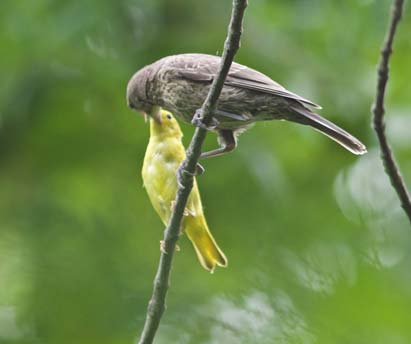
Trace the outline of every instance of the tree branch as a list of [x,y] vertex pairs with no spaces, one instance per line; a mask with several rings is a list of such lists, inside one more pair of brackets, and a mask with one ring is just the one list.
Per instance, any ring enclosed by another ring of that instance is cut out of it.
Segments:
[[[152,343],[159,325],[161,317],[165,309],[165,299],[168,291],[172,261],[179,235],[181,222],[186,204],[193,185],[193,177],[196,165],[200,156],[202,145],[206,136],[206,130],[201,128],[197,127],[187,150],[187,158],[180,168],[180,184],[177,193],[175,206],[168,225],[165,230],[164,241],[164,252],[161,253],[160,260],[154,283],[152,296],[148,306],[145,324],[138,344],[147,344]],[[203,121],[206,125],[211,121],[213,112],[223,87],[223,85],[235,55],[240,46],[240,39],[242,32],[242,23],[245,10],[247,6],[247,0],[233,0],[231,18],[226,39],[222,58],[218,73],[214,79],[206,99],[202,107]]]
[[411,223],[411,200],[399,168],[394,158],[393,153],[388,143],[385,132],[384,115],[385,111],[384,106],[384,100],[389,71],[389,60],[392,53],[392,47],[397,27],[402,15],[404,0],[394,0],[392,7],[391,17],[388,29],[381,53],[381,57],[378,69],[378,80],[376,98],[373,108],[373,116],[374,129],[377,135],[379,141],[381,152],[381,156],[386,172],[390,179],[391,183],[399,198],[403,208]]

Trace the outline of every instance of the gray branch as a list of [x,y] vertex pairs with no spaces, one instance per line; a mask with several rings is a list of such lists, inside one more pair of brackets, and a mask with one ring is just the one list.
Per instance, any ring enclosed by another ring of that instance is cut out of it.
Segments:
[[[164,252],[161,252],[160,261],[154,282],[153,293],[148,305],[146,319],[139,343],[140,344],[148,344],[153,342],[155,335],[160,323],[161,317],[165,309],[165,301],[169,285],[173,257],[175,250],[176,244],[179,238],[180,228],[184,210],[193,185],[193,177],[197,163],[201,153],[201,148],[206,136],[206,130],[197,127],[187,151],[187,158],[182,164],[180,168],[180,184],[177,193],[175,206],[168,225],[165,230],[164,241]],[[240,46],[240,39],[242,32],[242,23],[245,10],[247,6],[247,0],[233,0],[231,18],[225,43],[221,64],[218,73],[214,79],[207,97],[201,109],[202,111],[204,124],[208,124],[212,120],[212,115],[221,92],[227,75],[236,53]]]
[[392,7],[391,17],[388,29],[381,53],[381,57],[378,69],[378,78],[376,98],[373,108],[373,116],[374,129],[377,135],[379,141],[381,152],[381,156],[386,172],[390,179],[391,183],[399,198],[403,208],[411,223],[411,200],[399,168],[396,162],[386,136],[385,132],[384,115],[385,111],[384,106],[384,99],[389,73],[389,60],[392,53],[392,48],[397,26],[401,18],[404,4],[404,0],[394,0]]

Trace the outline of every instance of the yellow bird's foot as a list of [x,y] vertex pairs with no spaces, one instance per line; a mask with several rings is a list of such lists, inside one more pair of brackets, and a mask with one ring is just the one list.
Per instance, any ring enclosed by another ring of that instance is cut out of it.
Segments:
[[[164,240],[160,240],[160,251],[164,254],[168,254],[166,250],[165,249],[165,242]],[[176,252],[180,252],[181,250],[178,244],[176,244],[175,250]]]
[[171,202],[170,209],[171,212],[174,212],[175,206],[176,204],[176,200],[172,200]]
[[[195,216],[195,212],[190,210],[187,208],[185,208],[183,214],[183,216]],[[172,213],[173,212],[175,208],[176,202],[174,199],[171,203],[170,209]]]
[[164,240],[160,240],[160,251],[164,254],[168,254],[165,249],[165,242]]
[[185,210],[185,214],[187,214],[184,216],[190,216],[194,217],[196,215],[195,211],[191,210],[190,210],[186,208]]

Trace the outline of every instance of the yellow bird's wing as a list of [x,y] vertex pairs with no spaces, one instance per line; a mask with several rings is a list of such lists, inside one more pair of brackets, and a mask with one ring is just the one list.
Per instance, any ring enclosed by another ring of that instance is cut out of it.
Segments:
[[199,260],[203,267],[211,272],[213,272],[216,265],[224,267],[227,266],[227,259],[222,251],[217,244],[209,229],[204,215],[197,183],[194,181],[193,189],[189,197],[187,209],[187,214],[184,218],[182,228],[193,244]]

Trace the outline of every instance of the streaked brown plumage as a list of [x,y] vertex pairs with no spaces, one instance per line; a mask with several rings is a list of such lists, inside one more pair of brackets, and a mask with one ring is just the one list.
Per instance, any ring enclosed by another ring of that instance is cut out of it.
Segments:
[[[218,133],[221,148],[207,153],[203,153],[202,157],[218,155],[233,150],[236,146],[236,137],[257,121],[280,119],[311,126],[337,142],[354,154],[362,154],[366,153],[366,147],[357,139],[331,122],[313,112],[310,108],[321,108],[316,104],[287,90],[267,76],[257,71],[237,63],[233,63],[218,101],[217,109],[213,116],[213,123],[208,129]],[[163,58],[139,70],[129,81],[127,89],[127,102],[130,107],[156,117],[156,113],[152,111],[154,106],[159,106],[171,112],[177,117],[187,122],[191,122],[196,111],[200,108],[206,97],[213,79],[218,70],[221,58],[217,56],[201,54],[182,54]]]

